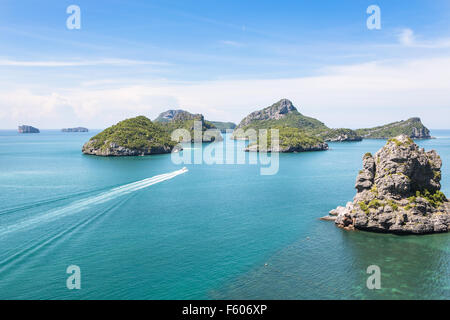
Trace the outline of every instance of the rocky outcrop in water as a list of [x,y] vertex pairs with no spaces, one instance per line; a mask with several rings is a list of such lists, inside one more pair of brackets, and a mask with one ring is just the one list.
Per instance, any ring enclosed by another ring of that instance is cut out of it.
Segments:
[[386,145],[373,156],[369,153],[363,157],[363,168],[358,174],[355,186],[357,193],[352,202],[347,203],[346,207],[339,207],[331,211],[328,219],[334,219],[338,226],[347,229],[353,229],[404,234],[423,234],[449,231],[450,225],[450,204],[440,189],[441,172],[442,160],[434,150],[428,152],[418,147],[407,135],[402,135],[388,141]]
[[21,133],[40,133],[40,130],[34,127],[26,125],[23,125],[18,127],[18,132]]

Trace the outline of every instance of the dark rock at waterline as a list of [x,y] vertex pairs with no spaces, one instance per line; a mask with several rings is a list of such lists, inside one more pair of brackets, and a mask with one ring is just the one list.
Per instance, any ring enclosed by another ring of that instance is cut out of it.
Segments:
[[18,127],[18,132],[21,133],[40,133],[40,130],[34,127],[26,125],[23,125]]

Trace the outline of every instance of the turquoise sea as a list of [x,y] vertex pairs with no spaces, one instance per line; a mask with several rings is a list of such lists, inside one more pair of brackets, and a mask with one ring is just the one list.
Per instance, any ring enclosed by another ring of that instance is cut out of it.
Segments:
[[[39,134],[18,134],[13,131],[0,131],[0,299],[450,299],[450,234],[418,236],[400,236],[341,230],[332,223],[318,220],[330,210],[351,200],[355,194],[354,183],[364,153],[377,151],[386,142],[377,140],[349,143],[330,143],[330,151],[295,154],[281,154],[278,175],[261,176],[258,165],[174,165],[170,155],[129,158],[100,158],[81,154],[81,145],[95,133],[65,133],[44,130]],[[426,149],[436,149],[443,159],[443,191],[450,197],[450,130],[433,130],[436,139],[417,142]],[[366,268],[377,264],[381,270],[381,290],[369,290],[366,286]],[[66,286],[68,265],[78,265],[81,270],[81,290],[69,290]],[[145,179],[179,170],[184,166],[190,171],[174,176],[170,175],[150,180]],[[225,139],[226,147],[236,147],[233,141]]]

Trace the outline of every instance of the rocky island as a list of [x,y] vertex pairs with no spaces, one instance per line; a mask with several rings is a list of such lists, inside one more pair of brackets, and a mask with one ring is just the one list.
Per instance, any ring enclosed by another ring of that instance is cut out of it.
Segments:
[[292,153],[314,151],[321,151],[328,150],[328,144],[324,142],[321,138],[311,135],[296,128],[286,128],[282,127],[278,129],[279,135],[278,146],[272,145],[271,132],[269,131],[261,137],[264,143],[260,143],[254,142],[249,144],[244,150],[247,152],[271,152]]
[[357,134],[362,136],[363,138],[380,139],[387,139],[403,134],[408,136],[413,139],[431,139],[430,130],[423,125],[420,118],[416,117],[409,119],[405,121],[400,121],[377,127],[373,128],[365,129],[360,129],[356,130]]
[[[411,138],[416,139],[431,138],[430,132],[421,122],[420,118],[415,118],[369,129],[329,128],[322,122],[314,118],[306,116],[300,113],[290,100],[282,99],[272,105],[251,113],[242,120],[237,127],[234,123],[206,121],[202,114],[194,114],[184,110],[174,109],[163,112],[152,122],[143,116],[123,121],[92,138],[83,148],[84,153],[103,155],[138,155],[169,152],[175,147],[170,136],[176,129],[186,129],[191,137],[179,142],[211,142],[224,140],[221,133],[229,129],[234,129],[231,139],[240,140],[252,140],[244,150],[250,152],[293,152],[320,151],[329,149],[327,142],[347,142],[360,141],[364,138],[390,138],[395,134],[405,134]],[[136,132],[143,129],[142,125],[143,121],[150,132],[145,132],[145,137],[152,141],[151,148]],[[126,135],[131,133],[132,137],[122,139],[113,131],[118,129],[123,130],[123,125],[127,125]],[[279,143],[272,145],[270,129],[277,129],[279,133]],[[86,128],[75,128],[63,129],[64,132],[87,132]],[[193,135],[196,124],[201,132],[201,137]],[[138,123],[138,127],[134,128],[133,123]],[[249,137],[255,132],[257,137]],[[138,145],[134,145],[135,141],[139,141]],[[265,129],[266,133],[259,131]]]
[[26,125],[23,125],[18,127],[18,132],[21,133],[40,133],[40,130],[34,127]]
[[171,140],[170,136],[164,128],[160,125],[153,122],[144,116],[137,116],[139,117],[124,120],[106,129],[89,140],[82,148],[82,153],[99,156],[141,156],[145,155],[169,153],[176,147],[177,143]]
[[300,113],[290,100],[286,99],[282,99],[276,103],[263,109],[251,113],[242,120],[236,128],[234,133],[231,139],[244,140],[249,140],[245,135],[245,131],[249,129],[294,128],[300,129],[303,133],[320,138],[325,142],[347,142],[360,141],[364,138],[383,139],[388,139],[399,135],[404,134],[413,139],[427,139],[431,138],[429,129],[424,126],[419,117],[411,118],[405,121],[400,121],[372,128],[354,130],[345,128],[329,128],[322,122],[314,118],[308,117]]
[[[195,141],[194,132],[194,122],[197,121],[201,122],[202,140],[201,142],[205,142],[221,141],[223,140],[222,136],[216,126],[209,121],[205,120],[203,114],[193,114],[187,111],[183,110],[169,110],[160,114],[154,121],[160,124],[170,135],[174,130],[179,129],[185,129],[189,131],[191,135],[191,142],[199,142],[201,141]],[[208,129],[210,134],[204,134]],[[216,133],[212,132],[216,128]],[[189,142],[188,140],[183,142]]]
[[[270,106],[258,111],[253,112],[244,118],[235,129],[232,139],[241,140],[249,140],[245,133],[249,129],[253,129],[257,130],[262,129],[289,128],[298,130],[289,130],[289,134],[296,131],[295,136],[304,135],[316,138],[319,145],[327,141],[359,141],[362,139],[353,129],[333,129],[329,128],[322,122],[316,119],[304,115],[300,113],[290,100],[286,99],[281,100]],[[284,134],[280,132],[280,138]],[[319,147],[320,151],[323,149]]]
[[450,203],[440,189],[441,172],[442,160],[434,150],[427,152],[419,147],[407,135],[401,135],[388,141],[386,145],[374,155],[367,153],[363,158],[363,168],[357,176],[356,185],[357,193],[353,201],[342,207],[330,211],[330,216],[323,218],[327,220],[334,220],[338,226],[347,229],[357,229],[370,231],[403,234],[424,234],[450,231]]
[[60,131],[65,132],[88,132],[90,131],[86,128],[82,127],[78,127],[74,128],[64,128]]

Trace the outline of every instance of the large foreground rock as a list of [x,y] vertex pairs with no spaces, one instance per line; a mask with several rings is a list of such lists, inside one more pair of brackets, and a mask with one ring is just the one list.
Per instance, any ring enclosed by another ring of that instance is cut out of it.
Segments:
[[359,229],[380,232],[421,234],[450,231],[450,204],[440,189],[441,172],[442,160],[434,150],[428,152],[418,147],[407,135],[402,135],[388,141],[386,145],[373,156],[368,153],[363,157],[363,168],[358,174],[355,186],[357,193],[352,202],[348,203],[345,208],[339,207],[331,212],[337,215],[335,222],[338,226],[348,229]]

